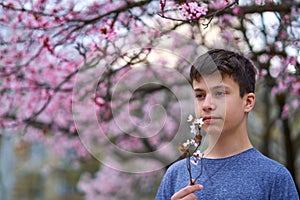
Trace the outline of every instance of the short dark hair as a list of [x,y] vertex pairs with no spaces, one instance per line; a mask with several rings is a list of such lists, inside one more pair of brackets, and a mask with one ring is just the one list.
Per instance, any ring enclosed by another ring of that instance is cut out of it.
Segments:
[[256,76],[257,72],[256,68],[250,60],[241,55],[234,52],[222,49],[213,49],[198,57],[194,62],[191,67],[190,72],[190,77],[192,84],[193,80],[199,81],[202,75],[208,75],[213,73],[218,70],[221,74],[223,78],[226,75],[233,78],[234,81],[238,83],[240,91],[240,96],[243,97],[247,93],[251,93],[255,91]]

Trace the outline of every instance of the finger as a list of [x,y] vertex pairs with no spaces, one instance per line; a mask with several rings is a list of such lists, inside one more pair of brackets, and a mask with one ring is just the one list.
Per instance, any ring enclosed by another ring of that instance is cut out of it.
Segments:
[[191,193],[193,194],[188,194],[190,195],[186,196],[180,200],[198,200],[198,198],[195,194]]
[[203,187],[204,186],[198,184],[196,185],[190,185],[182,189],[176,193],[172,196],[172,199],[178,199],[183,198],[194,192],[202,189]]

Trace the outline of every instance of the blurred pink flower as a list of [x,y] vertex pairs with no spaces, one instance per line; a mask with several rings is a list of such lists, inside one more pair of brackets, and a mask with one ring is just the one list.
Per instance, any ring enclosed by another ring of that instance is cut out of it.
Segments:
[[182,4],[182,8],[181,6],[183,16],[187,17],[189,19],[197,19],[204,15],[206,15],[207,11],[208,11],[207,6],[206,4],[199,5],[197,2],[188,2],[190,3],[186,3]]

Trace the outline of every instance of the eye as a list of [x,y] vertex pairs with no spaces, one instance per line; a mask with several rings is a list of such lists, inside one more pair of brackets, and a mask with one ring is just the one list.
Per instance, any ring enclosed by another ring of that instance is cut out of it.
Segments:
[[225,91],[221,90],[217,91],[214,93],[214,96],[219,97],[221,97],[225,95]]
[[195,93],[195,98],[200,100],[205,98],[205,94],[203,93]]

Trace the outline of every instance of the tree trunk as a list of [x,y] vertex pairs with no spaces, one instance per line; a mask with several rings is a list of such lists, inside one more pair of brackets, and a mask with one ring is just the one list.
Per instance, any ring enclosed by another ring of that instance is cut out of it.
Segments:
[[1,141],[0,139],[1,144],[0,149],[0,186],[1,184],[0,191],[0,199],[3,200],[10,200],[15,181],[14,166],[15,162],[15,158],[13,150],[13,138],[9,132],[10,131],[8,131],[4,129],[2,132]]

